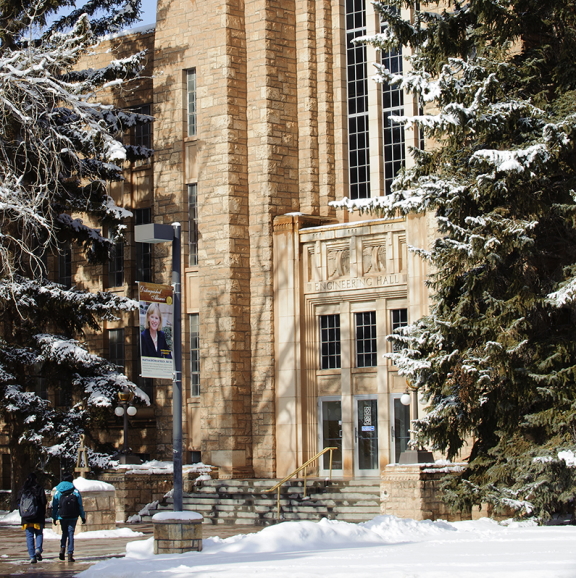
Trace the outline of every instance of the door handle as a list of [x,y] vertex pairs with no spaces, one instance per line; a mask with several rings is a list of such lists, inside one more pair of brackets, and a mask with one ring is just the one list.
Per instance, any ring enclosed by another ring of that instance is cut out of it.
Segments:
[[358,440],[358,430],[356,426],[355,428],[355,441],[357,444]]

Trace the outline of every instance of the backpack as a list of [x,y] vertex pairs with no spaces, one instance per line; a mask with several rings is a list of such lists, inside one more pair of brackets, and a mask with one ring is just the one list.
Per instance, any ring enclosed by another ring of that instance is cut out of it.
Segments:
[[36,518],[39,512],[38,503],[36,495],[29,490],[27,490],[22,494],[19,505],[19,512],[21,517],[23,521],[30,521]]
[[58,513],[60,518],[78,518],[80,515],[80,510],[79,506],[78,497],[74,492],[74,488],[61,493],[59,502]]

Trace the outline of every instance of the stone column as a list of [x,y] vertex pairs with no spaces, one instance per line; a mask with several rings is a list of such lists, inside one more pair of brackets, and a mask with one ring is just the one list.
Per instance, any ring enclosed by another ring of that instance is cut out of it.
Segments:
[[203,516],[195,512],[178,512],[164,511],[154,515],[152,519],[154,527],[154,554],[171,554],[182,553],[192,551],[202,551],[202,526]]

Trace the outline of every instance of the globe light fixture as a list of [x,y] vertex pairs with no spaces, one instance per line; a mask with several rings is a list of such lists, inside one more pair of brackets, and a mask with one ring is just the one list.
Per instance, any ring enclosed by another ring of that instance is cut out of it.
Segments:
[[123,417],[123,448],[117,452],[115,458],[119,460],[121,464],[137,464],[142,463],[138,456],[133,455],[131,450],[128,446],[128,416],[132,417],[137,414],[137,408],[132,405],[132,401],[134,397],[134,393],[125,386],[118,394],[119,404],[114,410],[115,415],[119,417]]

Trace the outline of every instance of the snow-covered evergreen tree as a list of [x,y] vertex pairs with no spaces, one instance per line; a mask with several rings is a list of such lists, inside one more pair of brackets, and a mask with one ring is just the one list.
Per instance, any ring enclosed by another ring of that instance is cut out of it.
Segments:
[[[79,436],[103,425],[118,391],[127,386],[146,402],[148,397],[106,360],[89,353],[82,341],[85,329],[98,330],[99,322],[135,308],[136,302],[107,292],[87,292],[50,282],[46,264],[48,255],[57,255],[63,243],[73,243],[92,263],[106,261],[115,238],[121,238],[124,218],[131,214],[115,204],[107,192],[107,182],[122,180],[122,162],[150,156],[153,151],[122,144],[122,133],[136,124],[149,122],[153,119],[99,103],[99,91],[137,78],[142,68],[143,54],[111,62],[104,70],[78,70],[78,61],[97,42],[97,35],[122,29],[138,20],[140,0],[90,0],[78,11],[71,2],[35,0],[17,3],[9,1],[0,4],[0,414],[6,425],[13,465],[13,490],[32,467],[48,467],[52,457],[69,466],[75,458]],[[68,399],[69,405],[53,404],[37,394],[39,380],[49,385],[53,398]],[[92,450],[92,463],[103,465],[108,458]],[[102,234],[103,228],[112,232],[112,240]],[[72,11],[65,17],[60,10],[63,6]]]
[[463,454],[470,464],[460,476],[451,478],[445,487],[449,501],[461,509],[488,502],[501,511],[511,508],[519,515],[534,515],[545,518],[555,512],[573,510],[575,475],[565,458],[576,446],[576,62],[576,2],[572,0],[469,0],[439,4],[423,0],[408,21],[395,8],[414,9],[414,2],[390,1],[376,5],[387,25],[379,36],[365,40],[384,51],[400,45],[412,48],[412,71],[400,78],[379,67],[378,78],[415,93],[424,107],[422,116],[397,121],[417,124],[427,135],[428,150],[414,150],[416,165],[397,178],[391,196],[365,201],[342,200],[338,205],[390,216],[425,211],[435,212],[438,235],[431,248],[416,248],[434,270],[429,281],[433,302],[431,313],[392,339],[404,348],[390,356],[428,404],[428,413],[417,425],[419,439],[452,458]]

